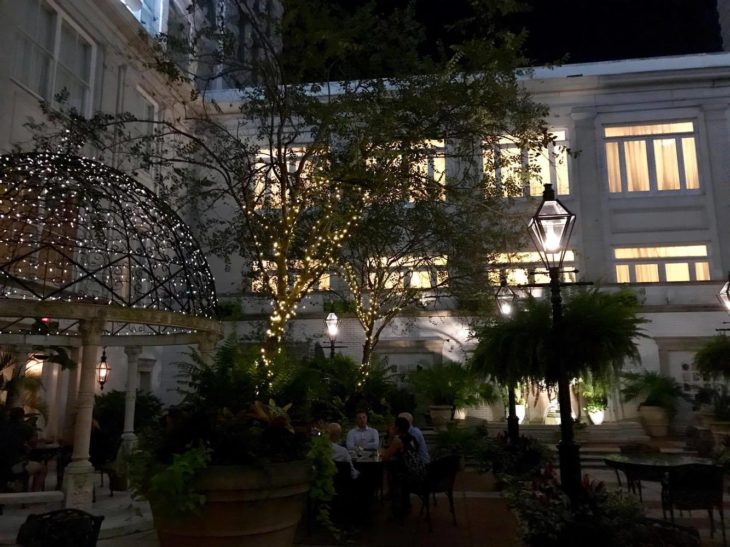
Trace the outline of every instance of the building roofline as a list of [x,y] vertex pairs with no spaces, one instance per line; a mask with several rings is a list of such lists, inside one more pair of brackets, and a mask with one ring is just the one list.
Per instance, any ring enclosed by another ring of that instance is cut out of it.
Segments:
[[590,76],[623,75],[635,73],[661,72],[672,70],[681,70],[725,67],[730,68],[730,53],[725,52],[674,56],[656,57],[585,63],[568,64],[557,66],[546,66],[532,67],[521,71],[521,78],[526,80],[543,79],[551,79]]

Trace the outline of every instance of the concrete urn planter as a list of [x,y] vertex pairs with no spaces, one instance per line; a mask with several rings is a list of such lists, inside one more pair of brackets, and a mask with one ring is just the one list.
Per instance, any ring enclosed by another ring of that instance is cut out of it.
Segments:
[[306,460],[273,464],[259,469],[245,466],[213,466],[204,470],[198,480],[197,488],[208,500],[200,513],[180,518],[171,518],[160,515],[153,506],[154,524],[162,547],[231,547],[235,546],[258,547],[287,547],[292,545],[298,523],[303,513],[311,477],[310,465]]
[[639,414],[647,434],[651,437],[666,437],[669,432],[669,417],[665,409],[661,407],[645,405],[641,405],[639,408]]
[[605,418],[605,409],[600,410],[587,411],[588,416],[592,424],[597,426],[602,424]]
[[453,411],[453,407],[450,405],[430,405],[429,410],[433,428],[438,431],[443,431],[447,429],[447,425],[451,420]]

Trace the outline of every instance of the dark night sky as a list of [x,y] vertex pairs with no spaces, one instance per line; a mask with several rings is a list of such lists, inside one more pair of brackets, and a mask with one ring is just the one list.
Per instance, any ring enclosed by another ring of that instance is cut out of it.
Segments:
[[[716,0],[525,0],[532,7],[530,12],[510,17],[506,23],[513,31],[524,27],[529,35],[526,45],[526,54],[536,64],[550,63],[564,58],[568,63],[720,51],[721,47],[720,30],[716,8]],[[450,20],[465,13],[468,0],[417,0],[418,14],[426,26],[432,39],[444,36],[444,29]]]

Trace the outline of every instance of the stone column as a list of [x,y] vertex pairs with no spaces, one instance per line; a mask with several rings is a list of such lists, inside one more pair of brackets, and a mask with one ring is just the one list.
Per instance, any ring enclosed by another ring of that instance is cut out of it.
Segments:
[[134,427],[136,396],[136,392],[138,388],[138,360],[141,350],[141,346],[128,346],[124,349],[127,356],[127,378],[125,402],[125,406],[124,425],[122,437],[122,442],[126,449],[133,447],[136,442],[136,436],[134,432]]
[[198,338],[198,351],[205,362],[209,363],[211,359],[212,354],[216,344],[219,338],[216,334],[210,333],[202,333]]
[[70,357],[76,365],[73,369],[66,371],[67,379],[67,386],[66,403],[64,423],[62,438],[67,444],[72,444],[74,436],[74,427],[76,412],[77,397],[81,370],[81,350],[77,347],[73,347],[70,352]]
[[104,322],[96,320],[82,320],[79,329],[82,341],[82,359],[76,409],[76,418],[74,427],[72,461],[65,469],[63,489],[65,493],[65,506],[90,511],[92,503],[94,480],[94,470],[89,458],[89,452],[95,392],[96,374],[96,367],[99,357],[101,336]]
[[52,363],[46,363],[52,367],[52,375],[53,379],[47,391],[48,417],[46,428],[46,437],[50,440],[55,441],[59,434],[59,423],[61,415],[61,411],[60,407],[62,398],[63,370],[60,364]]

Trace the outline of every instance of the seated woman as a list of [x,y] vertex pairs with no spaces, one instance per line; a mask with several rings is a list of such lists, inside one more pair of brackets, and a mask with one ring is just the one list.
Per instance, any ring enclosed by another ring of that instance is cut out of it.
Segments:
[[388,447],[381,456],[384,461],[389,462],[388,473],[391,497],[393,504],[393,514],[397,517],[405,515],[410,509],[410,492],[419,492],[423,487],[426,476],[426,466],[419,454],[418,444],[414,437],[409,434],[410,424],[405,417],[397,417],[395,423],[395,434]]

